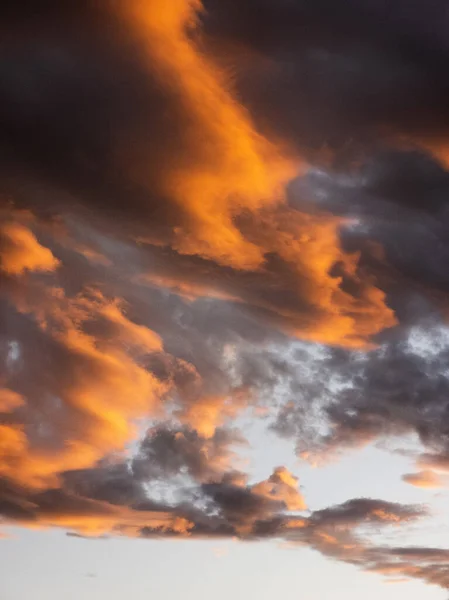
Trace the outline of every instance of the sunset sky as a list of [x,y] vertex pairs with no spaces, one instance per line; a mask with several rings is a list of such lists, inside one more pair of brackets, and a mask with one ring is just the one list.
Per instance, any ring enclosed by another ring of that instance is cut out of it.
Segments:
[[87,600],[232,598],[303,600],[446,599],[449,588],[449,208],[449,3],[445,0],[177,0],[23,0],[0,9],[0,600]]

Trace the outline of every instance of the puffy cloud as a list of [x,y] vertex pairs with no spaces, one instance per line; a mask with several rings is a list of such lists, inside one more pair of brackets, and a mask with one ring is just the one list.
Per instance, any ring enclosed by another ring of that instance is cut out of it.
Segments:
[[254,493],[270,498],[283,501],[288,509],[300,511],[307,509],[304,499],[301,494],[297,489],[298,485],[298,479],[294,476],[284,467],[277,467],[274,471],[271,477],[265,482],[260,483],[252,488]]
[[[334,456],[345,450],[360,448],[378,439],[397,438],[412,433],[416,434],[421,442],[437,460],[447,455],[445,390],[447,386],[446,357],[447,351],[446,326],[436,322],[404,329],[389,338],[375,350],[369,353],[353,353],[342,350],[325,351],[316,357],[310,356],[311,368],[300,376],[306,377],[307,384],[300,387],[296,377],[291,377],[286,381],[289,387],[285,401],[281,404],[274,428],[283,435],[296,437],[298,453],[312,458],[318,454]],[[418,468],[433,469],[431,462],[425,465],[421,461]],[[313,374],[320,372],[322,377],[317,381]]]
[[231,449],[231,445],[243,445],[245,441],[239,432],[222,429],[217,429],[212,437],[201,437],[199,430],[186,428],[178,429],[168,429],[161,426],[156,426],[148,431],[146,436],[140,445],[138,453],[132,462],[132,469],[135,475],[150,481],[156,479],[165,480],[177,475],[185,473],[196,481],[201,482],[220,480],[225,472],[230,469],[234,455]]
[[25,225],[14,222],[1,223],[0,230],[1,269],[3,273],[12,276],[18,276],[27,271],[52,271],[58,267],[58,260],[54,257],[51,251],[40,244],[32,232]]

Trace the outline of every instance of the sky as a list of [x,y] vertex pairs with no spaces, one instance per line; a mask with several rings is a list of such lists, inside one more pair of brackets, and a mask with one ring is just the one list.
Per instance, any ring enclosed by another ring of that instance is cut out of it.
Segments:
[[21,1],[0,7],[0,543],[0,595],[2,600],[155,598],[242,597],[301,599],[447,598],[449,586],[449,322],[449,208],[449,9],[446,0],[80,0],[75,3]]

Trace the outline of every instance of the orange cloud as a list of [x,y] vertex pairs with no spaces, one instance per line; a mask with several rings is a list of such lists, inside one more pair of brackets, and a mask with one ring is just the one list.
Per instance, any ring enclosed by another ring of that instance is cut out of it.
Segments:
[[[263,309],[283,332],[310,340],[353,347],[366,347],[371,336],[396,323],[393,313],[385,304],[385,295],[370,281],[357,275],[358,257],[345,254],[340,247],[339,230],[344,221],[331,215],[305,214],[286,207],[285,188],[287,183],[299,173],[302,162],[278,141],[268,140],[257,131],[249,113],[236,99],[228,78],[206,52],[201,42],[199,18],[202,8],[201,0],[173,0],[168,7],[165,0],[132,0],[122,6],[120,15],[140,44],[147,59],[149,75],[177,107],[171,118],[182,123],[175,129],[176,145],[164,158],[157,175],[157,187],[175,210],[161,240],[155,232],[149,231],[146,242],[160,246],[168,246],[180,255],[199,257],[229,269],[206,282],[187,280],[186,274],[147,273],[148,282],[167,287],[186,297],[205,296],[242,303],[258,310]],[[145,164],[146,149],[138,144],[137,158],[128,160],[133,179],[146,188],[154,186],[148,175],[153,155],[150,150]],[[248,281],[233,281],[240,273],[248,274]],[[346,292],[343,285],[348,282],[353,293]],[[337,264],[339,275],[330,274]],[[272,256],[279,264],[270,266]]]
[[7,222],[0,225],[0,251],[1,255],[0,270],[9,275],[19,276],[28,271],[53,271],[58,267],[59,262],[53,255],[51,251],[40,244],[31,230],[24,225],[18,222]]
[[402,478],[405,482],[416,487],[431,489],[437,489],[443,487],[443,483],[440,477],[434,472],[430,470],[425,470],[415,473],[405,474]]
[[21,405],[25,402],[24,398],[19,394],[11,390],[4,388],[0,388],[0,412],[9,412],[14,409]]
[[[283,260],[287,274],[286,284],[297,296],[299,305],[306,306],[307,310],[300,311],[297,306],[271,307],[261,298],[261,305],[276,311],[288,332],[303,338],[330,344],[338,344],[355,347],[366,346],[366,340],[372,335],[396,323],[393,311],[386,306],[384,293],[373,285],[370,280],[362,280],[357,274],[358,256],[345,254],[340,247],[339,229],[344,223],[341,219],[326,215],[309,215],[289,209],[281,209],[273,215],[269,214],[262,219],[255,233],[261,246],[271,253],[275,253]],[[350,280],[358,293],[352,296],[342,289],[343,279]],[[332,267],[339,265],[339,276],[331,276]]]
[[[286,207],[260,211],[241,226],[248,238],[272,259],[256,270],[248,271],[225,270],[216,265],[202,265],[181,256],[178,266],[161,253],[154,273],[150,270],[138,281],[167,288],[181,296],[193,300],[199,296],[237,303],[288,335],[319,342],[350,347],[367,347],[371,336],[397,323],[394,314],[385,302],[385,294],[368,279],[358,274],[358,255],[347,255],[340,247],[339,229],[344,223],[341,219],[321,214],[308,215]],[[347,282],[351,283],[351,294],[344,289]],[[339,273],[331,274],[337,265]]]
[[[54,361],[48,374],[44,374],[46,389],[42,390],[38,383],[21,397],[3,389],[3,402],[9,411],[26,404],[33,415],[32,406],[41,406],[47,396],[56,398],[50,415],[36,411],[34,418],[41,422],[48,421],[50,439],[33,442],[27,432],[33,423],[24,422],[22,426],[3,426],[0,472],[17,481],[31,485],[48,485],[57,481],[57,475],[63,471],[89,467],[109,453],[122,450],[135,433],[134,421],[158,412],[157,400],[167,388],[140,364],[140,357],[162,349],[160,338],[146,327],[139,326],[127,319],[117,302],[109,301],[97,292],[70,298],[61,289],[36,287],[16,300],[19,312],[32,317],[44,336],[41,343],[49,346],[40,348],[44,354],[52,352]],[[90,334],[85,328],[91,326]]]
[[246,408],[249,402],[249,398],[248,394],[241,390],[236,390],[228,395],[204,396],[198,398],[192,403],[186,406],[177,413],[178,417],[182,423],[189,425],[199,433],[199,435],[207,439],[211,438],[214,434],[217,428],[225,424],[237,416],[239,412]]
[[144,43],[153,71],[164,85],[177,95],[189,118],[189,125],[183,133],[184,139],[180,140],[189,150],[173,162],[166,177],[165,191],[187,215],[187,224],[176,232],[174,247],[184,254],[199,254],[223,264],[245,269],[258,267],[263,261],[263,250],[246,239],[234,223],[234,217],[246,210],[257,210],[264,206],[282,201],[284,184],[298,173],[299,163],[288,158],[281,149],[258,134],[255,130],[249,115],[233,97],[225,76],[201,50],[198,42],[193,41],[197,24],[197,12],[202,9],[199,0],[175,0],[168,5],[164,0],[133,0],[127,3],[124,14]]
[[387,511],[382,509],[375,509],[370,514],[378,520],[383,521],[389,523],[399,523],[404,520],[401,516]]
[[51,527],[60,528],[81,534],[88,537],[98,537],[104,535],[117,535],[131,537],[138,537],[143,528],[149,527],[163,535],[175,534],[187,536],[193,524],[183,517],[178,516],[169,511],[135,510],[125,506],[118,506],[102,501],[84,499],[62,495],[59,501],[59,505],[52,506],[50,502],[46,505],[45,500],[42,506],[38,507],[32,502],[23,502],[24,509],[28,506],[36,509],[35,517],[28,520],[24,517],[18,519],[16,523],[25,525],[32,529],[43,529]]
[[[260,495],[267,498],[284,502],[288,510],[305,510],[307,507],[304,498],[298,489],[298,479],[291,474],[285,467],[277,467],[274,471],[271,477],[267,480],[256,485],[252,489],[253,493]],[[290,522],[290,527],[293,525]]]
[[420,456],[417,461],[416,464],[418,468],[424,471],[433,471],[438,473],[447,474],[449,471],[449,459],[443,454],[437,454],[425,453]]
[[318,532],[317,535],[324,543],[332,545],[337,545],[339,544],[339,540],[335,537],[331,535],[324,532]]

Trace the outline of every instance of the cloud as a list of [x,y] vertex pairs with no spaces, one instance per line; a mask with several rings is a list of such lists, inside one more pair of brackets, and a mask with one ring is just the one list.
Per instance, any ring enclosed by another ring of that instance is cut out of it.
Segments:
[[42,246],[30,230],[20,223],[6,222],[1,225],[0,234],[1,269],[4,274],[11,276],[19,276],[28,271],[52,271],[57,268],[58,262],[49,249]]
[[291,543],[304,544],[320,552],[325,556],[353,565],[365,571],[375,572],[387,578],[387,582],[413,578],[432,584],[447,588],[447,550],[442,548],[411,547],[393,547],[377,545],[370,537],[370,528],[398,526],[401,522],[413,522],[425,515],[425,511],[422,507],[401,505],[372,499],[354,499],[340,505],[312,513],[309,518],[296,523],[293,521],[284,525],[285,537]]
[[427,470],[414,473],[405,474],[402,479],[406,482],[416,487],[435,489],[443,487],[443,483],[441,479],[432,471]]
[[411,557],[414,559],[422,560],[428,562],[445,562],[448,558],[447,554],[447,550],[444,549],[419,547],[412,547],[408,548],[394,548],[390,549],[390,553],[395,556],[399,558]]
[[[180,1],[170,14],[155,1],[128,3],[126,10],[104,14],[84,3],[74,23],[58,10],[46,16],[60,22],[59,32],[67,32],[63,40],[53,34],[38,20],[26,43],[35,45],[32,62],[16,48],[28,33],[26,13],[22,20],[13,13],[10,36],[4,43],[17,73],[32,73],[29,88],[42,91],[27,96],[9,69],[0,70],[0,86],[9,100],[4,109],[6,155],[12,175],[5,176],[5,186],[16,203],[47,215],[83,215],[98,227],[134,240],[143,238],[157,248],[169,248],[177,266],[195,273],[204,269],[209,273],[207,285],[200,281],[203,291],[230,296],[267,316],[282,330],[312,339],[355,346],[366,345],[368,337],[396,321],[381,292],[371,281],[361,279],[357,272],[357,258],[341,252],[339,237],[340,220],[329,214],[304,214],[286,207],[285,184],[298,174],[299,157],[259,132],[247,110],[238,103],[226,75],[202,49],[197,14],[198,4]],[[342,279],[330,273],[336,263],[345,279],[352,282],[353,292],[344,291]],[[169,274],[149,271],[148,277],[163,283]],[[79,38],[76,22],[85,24],[82,44]],[[189,285],[182,277],[168,277],[178,285]],[[98,118],[97,105],[102,105],[102,119]],[[51,117],[45,108],[52,105]]]
[[148,431],[140,446],[139,451],[132,463],[132,469],[135,474],[150,481],[156,479],[165,480],[177,475],[186,473],[196,481],[201,482],[220,480],[224,472],[230,469],[234,455],[231,449],[232,445],[243,445],[245,441],[239,432],[225,429],[216,429],[212,437],[201,437],[199,430],[185,428],[179,429],[167,429],[162,426],[156,426]]
[[330,558],[391,577],[410,577],[447,587],[446,549],[381,546],[377,533],[400,527],[401,532],[427,514],[426,508],[361,497],[319,510],[309,509],[297,476],[281,465],[261,481],[254,481],[241,455],[245,444],[244,418],[259,416],[271,431],[295,441],[298,457],[325,460],[373,442],[414,434],[420,442],[417,471],[403,478],[414,485],[435,485],[448,463],[448,351],[447,304],[449,255],[447,198],[449,180],[444,158],[447,114],[446,36],[441,2],[423,10],[397,0],[390,7],[368,1],[318,2],[153,0],[100,4],[84,0],[73,7],[45,1],[38,15],[30,2],[0,9],[0,124],[3,134],[0,143],[0,512],[5,523],[31,527],[60,527],[73,535],[274,540],[310,547]]
[[195,28],[200,1],[179,0],[169,10],[161,0],[148,3],[138,1],[129,3],[124,13],[132,22],[138,36],[145,40],[145,48],[155,76],[161,82],[170,81],[171,93],[181,95],[181,106],[189,120],[189,126],[184,128],[178,141],[185,144],[185,151],[171,167],[163,184],[165,194],[185,213],[189,230],[175,233],[174,248],[185,254],[197,254],[237,268],[253,268],[261,264],[263,256],[259,247],[244,238],[231,219],[244,210],[254,210],[278,201],[283,193],[282,185],[296,175],[297,169],[279,150],[256,132],[248,115],[230,94],[225,76],[199,50],[188,36]]
[[[245,408],[252,393],[232,384],[224,367],[201,363],[202,357],[187,361],[177,343],[171,353],[164,350],[162,338],[171,339],[169,330],[154,331],[135,305],[135,294],[144,292],[138,284],[128,304],[130,279],[112,267],[120,243],[143,272],[161,247],[168,247],[178,270],[185,264],[193,271],[193,284],[204,267],[225,291],[228,285],[235,301],[268,315],[273,326],[297,335],[356,346],[367,344],[370,334],[395,322],[380,290],[358,278],[356,260],[339,249],[338,220],[328,215],[302,214],[285,206],[283,186],[296,172],[296,162],[277,144],[258,134],[247,111],[235,99],[225,77],[213,60],[199,50],[197,6],[180,1],[173,12],[165,10],[155,1],[145,5],[135,2],[115,14],[83,2],[78,12],[69,14],[50,3],[30,27],[29,13],[6,12],[10,33],[3,42],[15,73],[4,63],[0,71],[0,86],[6,98],[2,119],[7,123],[3,152],[13,175],[3,175],[4,187],[15,196],[4,205],[7,219],[2,227],[2,269],[11,278],[4,291],[4,317],[9,322],[1,341],[7,366],[5,387],[22,398],[20,406],[8,405],[3,423],[2,475],[29,486],[55,485],[63,472],[88,468],[113,452],[122,452],[137,434],[136,422],[162,415],[168,396],[176,403],[172,416],[207,439]],[[352,295],[342,289],[342,279],[329,273],[337,261],[357,288]],[[134,245],[144,218],[153,253]],[[153,220],[152,201],[169,208]],[[119,235],[113,218],[122,213],[125,235]],[[166,104],[167,122],[154,115]],[[35,50],[25,55],[20,50],[24,41]],[[103,119],[95,116],[104,101]],[[138,321],[125,315],[129,307]],[[119,31],[120,35],[112,42],[110,33]],[[28,279],[16,277],[29,271]],[[165,323],[173,316],[166,310]],[[87,32],[81,43],[79,31]],[[214,287],[208,281],[204,292]]]
[[265,482],[258,484],[252,488],[253,492],[262,496],[284,502],[288,510],[292,510],[301,511],[307,508],[301,493],[297,490],[298,484],[298,479],[294,476],[284,467],[277,467],[274,471],[270,478]]
[[447,457],[443,455],[425,453],[418,458],[417,465],[422,468],[426,469],[430,469],[434,470],[438,472],[445,473],[449,470],[449,462]]
[[[120,7],[116,12],[98,9],[91,3],[82,3],[73,20],[52,5],[41,23],[38,19],[29,36],[26,11],[22,19],[9,15],[10,35],[3,45],[15,67],[14,73],[4,65],[0,72],[0,85],[6,98],[3,119],[7,134],[4,143],[12,143],[7,155],[21,174],[44,173],[48,182],[75,194],[74,201],[83,196],[83,203],[125,215],[137,226],[136,214],[153,223],[151,234],[156,240],[164,230],[169,244],[186,254],[197,254],[237,268],[253,268],[264,262],[262,250],[244,237],[233,221],[244,210],[254,210],[281,201],[284,183],[297,174],[296,161],[282,155],[282,151],[256,132],[249,116],[228,91],[226,79],[199,49],[189,34],[195,35],[196,11],[200,5],[186,0],[179,1],[171,12],[156,0],[147,3],[136,1]],[[32,57],[20,51],[24,38],[34,49]],[[51,33],[46,25],[52,19],[60,25],[59,33]],[[30,72],[26,95],[21,81]],[[102,118],[98,118],[96,107],[103,104]],[[82,27],[86,34],[81,42],[79,33]],[[154,204],[161,217],[155,219]],[[51,104],[53,108],[51,115],[46,111]],[[140,230],[149,233],[148,226]]]
[[[3,423],[1,474],[30,485],[43,485],[56,480],[58,474],[66,470],[91,466],[107,453],[122,449],[133,434],[133,419],[146,416],[154,410],[156,399],[164,392],[164,385],[141,365],[142,357],[161,350],[161,340],[151,331],[128,320],[116,303],[93,291],[69,298],[63,289],[34,282],[11,290],[17,309],[3,303],[2,313],[5,318],[5,330],[2,334],[2,348],[8,368],[5,374],[8,392]],[[8,335],[13,327],[13,337]]]
[[33,493],[21,488],[4,485],[0,498],[0,504],[3,515],[17,525],[23,525],[34,528],[58,527],[78,532],[86,536],[100,536],[106,534],[137,536],[141,528],[150,525],[162,531],[173,531],[186,533],[191,525],[186,520],[171,514],[169,510],[165,511],[155,505],[154,510],[136,511],[123,505],[118,505],[105,501],[92,499],[60,489],[50,489]]
[[[432,320],[419,326],[405,327],[402,332],[398,332],[377,349],[367,354],[335,350],[327,351],[312,360],[312,367],[307,379],[307,385],[300,386],[295,377],[290,378],[284,403],[280,407],[274,427],[281,435],[298,438],[297,452],[312,457],[319,455],[338,456],[340,452],[359,448],[380,439],[399,439],[406,434],[416,434],[423,445],[442,460],[447,453],[445,429],[446,425],[445,394],[447,383],[445,360],[447,351],[446,326],[440,323],[433,324]],[[313,380],[313,373],[322,373],[319,381]],[[420,464],[419,468],[432,469],[431,463],[426,466]]]
[[262,5],[254,0],[222,3],[215,0],[207,0],[204,20],[214,51],[233,70],[242,96],[256,118],[270,130],[286,137],[312,155],[320,154],[324,146],[338,151],[337,162],[354,156],[363,147],[375,145],[380,139],[414,141],[427,140],[430,145],[445,138],[447,115],[445,103],[447,80],[443,66],[447,56],[445,6],[442,0],[433,3],[431,8],[421,1],[414,5],[413,10],[401,0],[389,4],[364,1],[344,0],[337,8],[328,0],[321,0],[313,5],[306,2],[266,1]]
[[320,526],[334,525],[354,526],[363,522],[372,523],[396,523],[417,518],[424,513],[422,508],[377,500],[365,499],[361,498],[352,500],[337,506],[315,512],[310,519],[312,523],[316,524]]
[[254,485],[246,485],[240,476],[231,474],[218,483],[203,484],[202,491],[212,502],[211,509],[218,511],[218,517],[234,530],[237,534],[250,535],[256,526],[257,522],[269,521],[284,510],[305,508],[303,501],[297,492],[288,485],[276,482],[279,477],[275,472],[272,478]]

